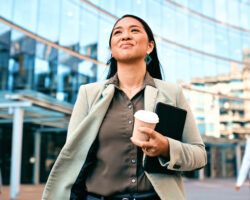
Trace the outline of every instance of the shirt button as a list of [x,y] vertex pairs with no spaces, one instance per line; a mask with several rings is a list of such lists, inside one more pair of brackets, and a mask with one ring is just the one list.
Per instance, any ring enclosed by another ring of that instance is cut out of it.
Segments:
[[133,159],[130,161],[134,164],[137,162],[135,161],[137,160]]
[[133,123],[131,122],[133,121],[129,120],[129,124]]
[[135,181],[137,180],[133,178],[131,181],[133,183],[137,182]]
[[131,103],[128,107],[130,110],[132,107]]

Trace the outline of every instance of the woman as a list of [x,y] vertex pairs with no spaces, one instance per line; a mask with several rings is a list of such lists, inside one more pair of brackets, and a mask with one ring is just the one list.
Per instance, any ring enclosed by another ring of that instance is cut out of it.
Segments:
[[[111,34],[109,44],[111,50],[110,69],[107,81],[81,86],[69,125],[67,140],[52,170],[46,185],[43,196],[43,200],[66,199],[85,199],[89,200],[106,199],[123,199],[158,200],[185,199],[181,177],[179,172],[203,167],[206,163],[206,154],[204,145],[195,124],[194,118],[179,86],[162,81],[159,62],[157,54],[155,41],[151,30],[145,21],[135,16],[126,15],[116,21]],[[149,141],[135,145],[130,139],[133,129],[133,114],[138,110],[142,109],[153,111],[157,102],[163,102],[188,110],[182,141],[178,141],[168,138],[153,130],[142,126],[140,131],[149,136]],[[157,157],[163,168],[177,172],[172,174],[160,173],[147,173],[143,168],[144,157],[146,156]]]
[[246,136],[246,145],[244,154],[242,163],[237,179],[235,187],[236,191],[239,191],[241,187],[245,181],[248,175],[250,175],[250,136]]

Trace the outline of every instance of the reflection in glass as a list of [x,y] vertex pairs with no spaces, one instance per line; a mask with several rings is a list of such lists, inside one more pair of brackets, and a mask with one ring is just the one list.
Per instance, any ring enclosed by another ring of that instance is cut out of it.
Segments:
[[205,52],[212,54],[216,54],[215,49],[216,44],[215,43],[215,27],[212,23],[208,22],[207,23],[203,23],[202,26],[204,35],[203,33],[203,48]]
[[[39,20],[37,26],[37,31],[38,35],[39,35],[46,38],[51,41],[55,42],[59,40],[59,29],[61,25],[62,22],[60,20],[60,15],[61,11],[60,10],[62,2],[59,0],[52,0],[54,1],[48,0],[39,0],[38,14],[38,18]],[[50,9],[47,8],[49,7]],[[49,28],[48,26],[49,24]]]
[[6,29],[5,30],[5,31],[0,33],[0,89],[4,89],[3,90],[7,89],[8,70],[8,65],[10,54],[10,36],[11,32]]
[[33,77],[35,48],[36,44],[34,40],[26,36],[22,36],[18,34],[18,38],[13,34],[11,38],[12,41],[11,46],[10,54],[11,58],[9,64],[9,70],[10,78],[8,78],[8,88],[9,90],[22,89],[33,89]]
[[189,41],[190,39],[189,44],[190,46],[196,49],[198,49],[202,50],[202,35],[203,37],[202,28],[202,24],[201,20],[195,17],[190,16],[189,21]]
[[13,14],[13,21],[19,25],[33,32],[36,32],[37,28],[37,16],[38,0],[26,0],[24,4],[24,1],[22,0],[15,0],[13,4],[13,9],[14,7]]
[[228,30],[225,28],[221,26],[217,25],[216,28],[216,35],[215,39],[216,43],[216,55],[218,55],[224,57],[228,57],[229,55],[229,47],[228,34]]
[[59,40],[59,44],[68,47],[75,45],[78,43],[79,43],[79,22],[80,16],[79,18],[80,12],[80,7],[67,0],[63,0],[62,2],[60,23]]

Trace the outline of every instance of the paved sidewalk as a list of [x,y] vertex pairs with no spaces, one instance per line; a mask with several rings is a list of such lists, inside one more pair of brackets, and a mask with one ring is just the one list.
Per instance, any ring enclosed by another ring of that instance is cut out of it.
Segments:
[[[245,184],[239,192],[234,191],[234,181],[236,180],[230,179],[207,179],[203,181],[185,179],[184,182],[188,200],[222,200],[250,200],[250,186],[249,182]],[[16,200],[40,200],[44,185],[21,185],[21,191]],[[2,187],[2,193],[0,196],[0,200],[9,200],[9,187]]]
[[188,179],[190,180],[184,180],[187,197],[188,200],[250,200],[250,183],[249,181],[243,185],[240,191],[238,193],[235,189],[235,180],[233,179],[207,179],[203,181],[192,180]]
[[[20,192],[16,200],[41,200],[42,190],[43,192],[44,185],[21,185],[20,190]],[[9,195],[9,187],[4,186],[2,189],[2,194],[0,196],[0,200],[10,200]]]

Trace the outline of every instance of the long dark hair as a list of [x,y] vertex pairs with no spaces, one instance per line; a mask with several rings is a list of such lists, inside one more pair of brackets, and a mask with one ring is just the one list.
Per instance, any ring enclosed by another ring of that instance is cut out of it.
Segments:
[[[152,59],[152,61],[146,66],[147,70],[149,73],[153,78],[162,79],[161,68],[161,66],[158,58],[156,44],[152,31],[148,24],[142,19],[136,16],[128,14],[126,14],[117,20],[114,25],[112,31],[110,35],[109,42],[109,46],[111,50],[111,42],[113,31],[114,28],[119,21],[124,18],[129,17],[133,18],[139,21],[143,26],[143,27],[147,34],[149,41],[153,41],[154,42],[154,46],[153,51],[149,54]],[[117,60],[116,62],[115,58],[111,57],[107,63],[108,64],[110,65],[109,71],[107,77],[108,78],[112,77],[117,71]]]

